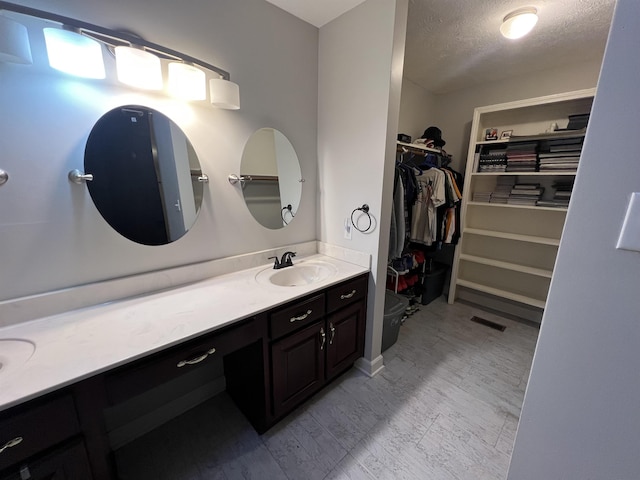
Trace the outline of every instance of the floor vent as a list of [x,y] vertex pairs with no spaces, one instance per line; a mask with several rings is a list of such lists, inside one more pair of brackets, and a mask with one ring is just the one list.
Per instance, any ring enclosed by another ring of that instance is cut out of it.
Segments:
[[472,318],[471,316],[471,321],[487,326],[496,330],[503,331],[506,329],[506,326],[501,325],[497,323],[481,318],[482,317],[473,316]]

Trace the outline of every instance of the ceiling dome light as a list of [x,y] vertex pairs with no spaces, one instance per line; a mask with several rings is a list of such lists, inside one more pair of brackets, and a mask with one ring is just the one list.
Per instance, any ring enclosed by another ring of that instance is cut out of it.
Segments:
[[0,15],[0,61],[23,64],[32,64],[32,59],[27,30],[25,26],[6,17]]
[[101,44],[94,40],[73,31],[54,28],[43,28],[49,62],[51,67],[66,73],[85,78],[105,79],[105,72]]
[[168,88],[171,95],[184,100],[202,100],[206,99],[206,77],[205,72],[189,64],[178,62],[171,62],[168,66],[168,72],[169,76],[168,83]]
[[517,39],[522,37],[530,32],[536,24],[538,19],[537,14],[537,9],[533,7],[526,7],[513,11],[504,17],[500,30],[501,34],[508,39]]
[[124,46],[119,46],[115,47],[115,54],[118,80],[123,83],[137,88],[149,90],[162,90],[163,84],[160,59],[155,55],[139,48]]
[[240,108],[239,87],[236,83],[230,81],[223,78],[215,79],[209,79],[210,100],[212,105],[219,108],[233,110],[237,110]]

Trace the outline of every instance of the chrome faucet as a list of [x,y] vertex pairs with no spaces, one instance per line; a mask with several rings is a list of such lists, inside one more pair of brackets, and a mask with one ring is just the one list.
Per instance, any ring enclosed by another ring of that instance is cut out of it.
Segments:
[[280,269],[288,267],[293,265],[292,259],[296,254],[296,252],[286,251],[282,256],[280,261],[277,256],[269,257],[267,259],[274,259],[274,269]]

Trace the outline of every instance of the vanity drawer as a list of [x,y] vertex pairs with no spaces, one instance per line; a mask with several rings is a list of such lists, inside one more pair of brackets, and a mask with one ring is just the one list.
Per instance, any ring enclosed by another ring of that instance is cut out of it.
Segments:
[[0,414],[0,449],[7,446],[0,454],[0,470],[22,461],[79,433],[80,430],[73,399],[70,394],[50,398],[43,402],[38,401],[24,405]]
[[320,294],[311,298],[290,305],[282,309],[274,311],[269,317],[271,339],[275,339],[294,331],[303,326],[309,325],[313,322],[322,318],[325,313],[325,299],[324,294]]
[[365,298],[367,292],[368,280],[368,274],[346,282],[338,286],[329,289],[327,293],[327,311],[331,312],[348,305],[354,302]]
[[171,380],[185,373],[207,364],[208,360],[220,358],[227,354],[257,341],[261,336],[256,320],[252,319],[216,332],[201,337],[121,368],[105,378],[106,388],[110,404],[117,404]]

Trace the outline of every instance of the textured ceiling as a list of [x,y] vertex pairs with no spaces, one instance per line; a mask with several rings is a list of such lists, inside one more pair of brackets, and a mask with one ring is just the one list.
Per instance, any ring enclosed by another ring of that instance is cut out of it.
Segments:
[[[555,67],[560,65],[601,59],[603,54],[612,16],[615,0],[536,0],[532,2],[516,0],[409,0],[409,11],[404,76],[434,93],[445,93],[474,85]],[[518,40],[507,40],[500,35],[499,28],[502,20],[507,13],[523,6],[535,6],[538,10],[539,22],[530,34]]]
[[[409,0],[409,11],[405,57],[404,76],[433,93],[445,93],[479,84],[568,64],[602,59],[614,6],[616,0],[491,0]],[[323,25],[359,4],[365,0],[266,0],[319,28]],[[500,35],[499,27],[505,15],[522,6],[535,6],[538,10],[539,22],[529,35],[517,40],[507,40]]]

